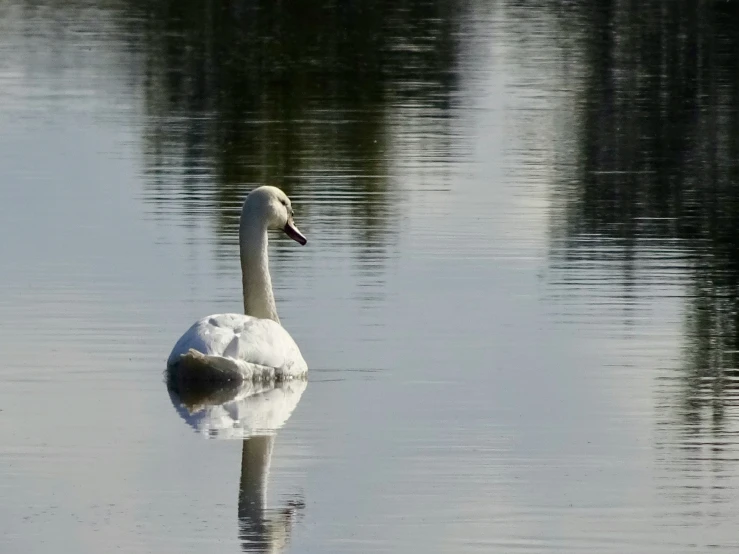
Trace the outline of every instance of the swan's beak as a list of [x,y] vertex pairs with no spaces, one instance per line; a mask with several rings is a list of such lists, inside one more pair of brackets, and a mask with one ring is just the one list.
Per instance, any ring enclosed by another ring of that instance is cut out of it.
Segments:
[[291,216],[287,222],[283,230],[288,236],[300,244],[304,246],[307,242],[306,237],[301,233],[295,225]]

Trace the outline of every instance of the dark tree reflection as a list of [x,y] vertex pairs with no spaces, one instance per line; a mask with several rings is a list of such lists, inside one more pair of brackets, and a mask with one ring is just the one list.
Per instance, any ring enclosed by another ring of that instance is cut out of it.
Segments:
[[235,0],[217,4],[203,0],[137,2],[145,30],[132,33],[143,38],[142,53],[146,70],[145,95],[148,170],[153,204],[164,211],[174,197],[181,196],[184,210],[192,216],[207,212],[217,214],[218,235],[232,244],[241,201],[247,189],[261,183],[278,184],[295,197],[319,192],[341,217],[350,218],[360,244],[377,245],[389,240],[388,221],[394,216],[388,172],[387,137],[393,106],[409,101],[435,111],[447,109],[455,84],[457,4],[449,0],[370,1],[278,2]]
[[[739,337],[737,301],[739,294],[739,103],[739,4],[734,2],[654,1],[638,3],[608,1],[592,2],[577,11],[577,25],[584,30],[583,48],[588,62],[577,166],[581,169],[576,188],[570,190],[565,214],[566,256],[580,256],[593,261],[619,243],[625,275],[641,248],[657,254],[678,244],[692,275],[688,301],[684,417],[698,425],[706,412],[713,423],[720,421],[726,404],[736,397],[736,374]],[[587,252],[573,247],[579,236],[591,237]]]

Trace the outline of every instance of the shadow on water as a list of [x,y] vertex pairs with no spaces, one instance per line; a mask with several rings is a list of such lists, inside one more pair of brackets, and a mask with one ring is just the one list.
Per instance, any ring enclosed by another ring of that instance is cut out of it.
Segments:
[[372,253],[393,239],[389,223],[398,216],[388,166],[394,107],[406,104],[418,105],[429,111],[445,113],[457,85],[457,24],[460,5],[449,0],[292,2],[236,1],[218,4],[201,0],[132,3],[144,17],[143,46],[145,78],[147,197],[158,215],[176,208],[192,219],[214,217],[222,255],[232,256],[240,205],[247,190],[260,183],[278,184],[297,200],[302,217],[313,214],[315,219],[344,219],[362,252]]
[[554,225],[554,262],[565,272],[592,263],[615,268],[623,285],[625,305],[643,278],[664,286],[678,274],[685,276],[684,348],[679,401],[670,402],[679,414],[682,441],[699,434],[703,441],[718,443],[726,433],[725,408],[737,404],[739,353],[739,95],[739,4],[727,2],[707,3],[665,0],[634,4],[608,1],[583,5],[577,10],[577,23],[582,33],[586,70],[579,117],[582,122],[577,153],[578,176],[574,184],[562,184],[559,193],[564,199],[561,220]]
[[168,372],[167,386],[173,406],[188,425],[208,438],[243,439],[238,501],[239,535],[244,552],[282,552],[289,543],[293,525],[305,506],[301,495],[293,495],[278,509],[268,507],[267,494],[270,468],[277,431],[285,424],[297,406],[307,385],[307,381],[300,380],[266,383],[221,383],[190,385]]

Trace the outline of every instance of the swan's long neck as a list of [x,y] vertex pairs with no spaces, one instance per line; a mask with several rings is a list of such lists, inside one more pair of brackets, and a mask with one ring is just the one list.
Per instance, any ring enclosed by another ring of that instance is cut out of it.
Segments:
[[269,270],[268,255],[268,239],[266,222],[257,217],[251,217],[245,205],[240,224],[240,250],[244,307],[244,314],[263,319],[271,319],[279,323]]

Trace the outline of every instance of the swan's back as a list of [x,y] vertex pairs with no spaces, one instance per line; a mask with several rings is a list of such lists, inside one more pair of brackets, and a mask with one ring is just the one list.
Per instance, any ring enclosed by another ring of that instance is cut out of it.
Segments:
[[307,366],[298,347],[289,334],[280,324],[272,320],[256,318],[242,314],[231,313],[211,315],[200,319],[188,329],[175,345],[166,363],[173,371],[179,367],[202,379],[208,379],[209,368],[213,370],[213,376],[221,379],[231,374],[242,379],[265,379],[298,377],[306,374]]

